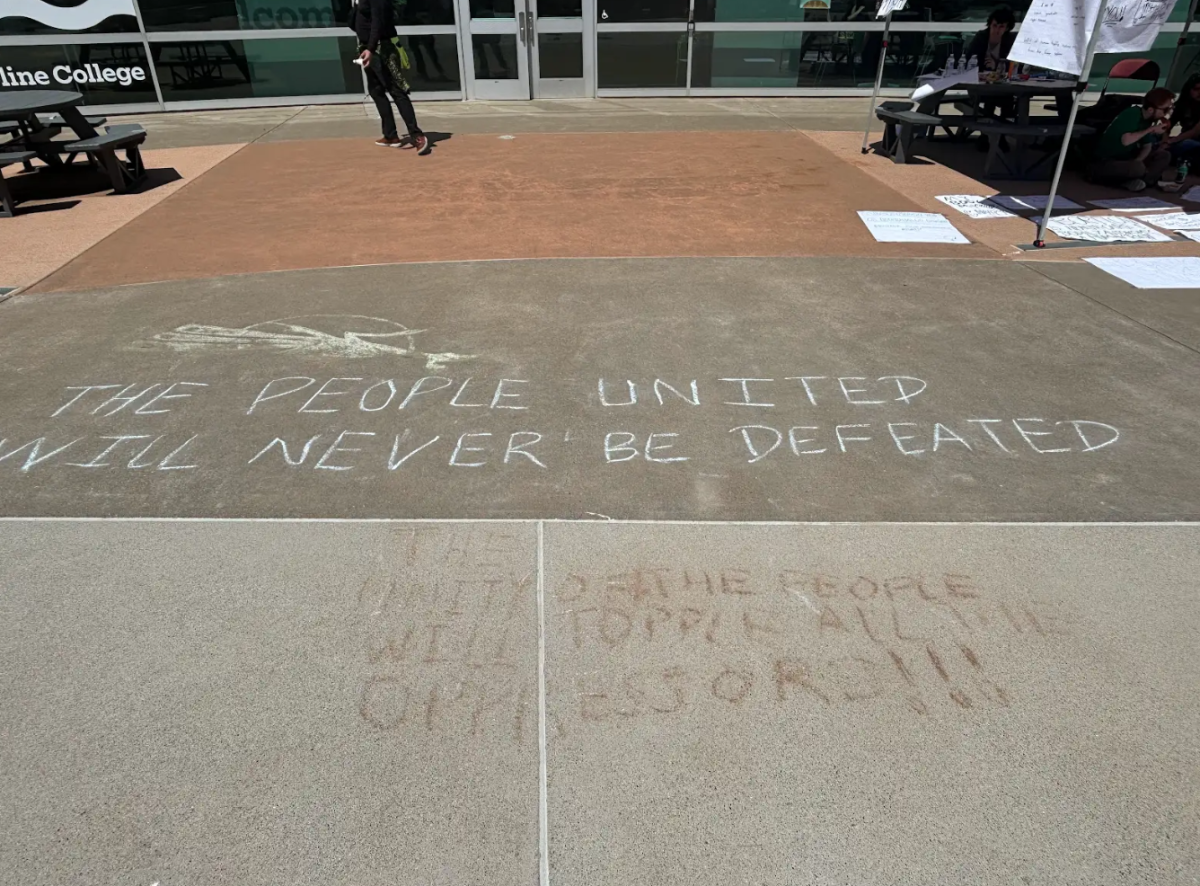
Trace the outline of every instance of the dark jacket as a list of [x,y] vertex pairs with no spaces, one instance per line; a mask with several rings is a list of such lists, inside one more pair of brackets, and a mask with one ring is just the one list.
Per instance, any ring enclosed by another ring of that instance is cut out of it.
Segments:
[[1196,82],[1200,82],[1200,75],[1192,75],[1185,83],[1181,90],[1171,117],[1171,126],[1179,125],[1182,131],[1190,130],[1200,122],[1200,104],[1191,99],[1191,89]]
[[394,15],[392,0],[359,0],[351,7],[349,23],[357,36],[358,42],[373,53],[377,51],[381,41],[390,40],[397,36],[394,24]]
[[[966,59],[977,58],[980,69],[985,67],[985,60],[989,44],[990,35],[988,28],[984,28],[975,34],[965,53]],[[1000,46],[1000,59],[1006,59],[1016,39],[1016,34],[1010,29],[1002,38]]]

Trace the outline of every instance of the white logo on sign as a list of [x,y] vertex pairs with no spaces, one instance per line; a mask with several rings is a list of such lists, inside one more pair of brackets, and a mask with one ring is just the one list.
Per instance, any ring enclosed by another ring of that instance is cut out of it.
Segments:
[[84,30],[95,26],[111,16],[122,15],[135,15],[133,0],[87,0],[78,6],[68,7],[58,7],[40,0],[4,0],[0,5],[0,18],[13,17],[29,18],[49,27],[61,30]]

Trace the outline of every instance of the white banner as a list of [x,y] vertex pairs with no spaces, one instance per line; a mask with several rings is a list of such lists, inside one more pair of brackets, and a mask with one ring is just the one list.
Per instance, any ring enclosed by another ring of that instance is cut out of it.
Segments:
[[902,10],[905,6],[908,0],[881,0],[877,13],[877,18],[884,18],[890,13]]
[[[1078,76],[1082,74],[1087,45],[1101,5],[1101,0],[1034,0],[1019,29],[1009,60]],[[1123,53],[1144,51],[1151,48],[1163,24],[1170,14],[1177,0],[1109,0],[1096,49],[1096,53]]]

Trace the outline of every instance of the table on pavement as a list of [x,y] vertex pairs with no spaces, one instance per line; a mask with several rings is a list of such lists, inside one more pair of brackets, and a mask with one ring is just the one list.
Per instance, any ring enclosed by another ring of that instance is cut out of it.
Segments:
[[[951,75],[921,86],[914,94],[918,112],[938,117],[939,107],[948,101],[965,99],[972,106],[968,120],[985,121],[993,115],[985,112],[984,104],[999,105],[1011,103],[1004,114],[1017,128],[1028,132],[1011,131],[1015,126],[1008,126],[999,134],[1008,139],[1011,145],[1010,155],[1003,164],[1011,174],[1003,177],[1020,178],[1036,177],[1037,170],[1044,169],[1048,157],[1057,156],[1053,151],[1029,161],[1029,148],[1034,141],[1056,135],[1069,114],[1073,94],[1078,87],[1077,81],[1035,79],[988,82],[975,79],[975,71],[971,71],[958,75]],[[1039,98],[1053,99],[1057,118],[1048,125],[1031,114],[1032,101]],[[990,171],[999,154],[998,148],[991,151],[988,167]],[[981,124],[978,131],[987,131]],[[948,117],[947,126],[952,125]]]
[[58,114],[64,125],[75,133],[79,140],[95,138],[98,132],[87,120],[79,109],[84,97],[78,92],[60,90],[0,91],[0,122],[15,122],[19,128],[11,141],[0,145],[0,149],[8,147],[22,147],[36,152],[39,158],[51,166],[61,166],[62,162],[58,149],[50,146],[51,141],[62,129],[56,125],[47,125],[38,119],[38,114]]

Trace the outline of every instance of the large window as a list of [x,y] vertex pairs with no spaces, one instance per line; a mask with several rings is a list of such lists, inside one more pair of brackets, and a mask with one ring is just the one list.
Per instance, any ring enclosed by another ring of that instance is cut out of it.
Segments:
[[148,31],[245,30],[266,30],[308,28],[347,27],[351,0],[199,0],[139,0],[144,22]]
[[139,42],[123,44],[46,45],[38,46],[5,46],[2,51],[6,84],[0,81],[0,89],[17,88],[58,89],[75,91],[83,94],[85,105],[102,105],[153,102],[157,100],[143,45]]
[[269,98],[298,95],[332,95],[362,92],[361,71],[353,62],[355,45],[354,37],[340,38],[322,38],[195,42],[156,42],[151,44],[155,67],[165,102],[249,98]]
[[660,89],[683,88],[687,86],[687,64],[688,38],[686,33],[616,33],[600,32],[598,36],[597,56],[598,70],[598,86],[602,89],[626,89],[631,88]]
[[[733,90],[754,90],[768,88],[867,88],[873,85],[883,44],[880,30],[798,30],[793,31],[733,32],[699,32],[693,50],[693,86],[699,88],[723,88]],[[893,32],[890,42],[883,83],[886,88],[914,89],[918,76],[940,70],[950,55],[960,56],[970,32],[953,31],[933,32]]]
[[689,9],[688,0],[597,0],[597,22],[606,23],[687,22]]
[[461,91],[456,37],[452,34],[440,35],[408,35],[401,38],[401,43],[407,50],[410,60],[410,68],[406,76],[413,90],[419,92]]

